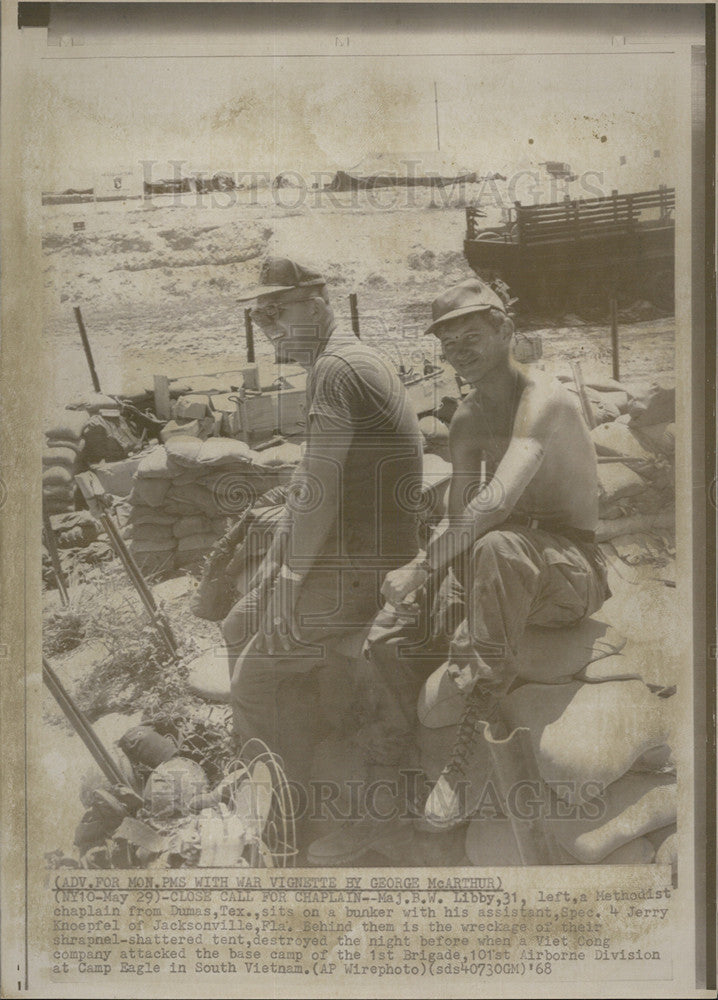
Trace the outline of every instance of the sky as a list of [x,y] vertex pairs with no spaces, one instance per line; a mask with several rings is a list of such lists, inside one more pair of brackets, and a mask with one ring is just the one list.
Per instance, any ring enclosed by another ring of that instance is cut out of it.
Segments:
[[419,51],[389,52],[380,58],[346,54],[301,58],[302,39],[264,32],[252,46],[242,37],[243,54],[200,58],[185,44],[176,58],[161,58],[158,47],[145,49],[140,35],[130,45],[57,48],[38,64],[30,94],[37,118],[37,140],[43,191],[90,185],[98,172],[157,160],[157,177],[170,174],[168,160],[182,160],[189,170],[268,171],[295,170],[304,174],[350,166],[376,152],[406,153],[437,148],[434,84],[437,90],[441,150],[462,169],[504,172],[550,159],[569,161],[575,172],[607,171],[622,190],[664,182],[672,185],[676,86],[673,61],[660,54],[601,52],[542,54],[523,41],[524,54],[424,55]]

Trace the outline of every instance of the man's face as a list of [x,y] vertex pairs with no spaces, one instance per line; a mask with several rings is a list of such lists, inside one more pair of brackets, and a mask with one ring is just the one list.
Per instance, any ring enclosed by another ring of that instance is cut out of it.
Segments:
[[438,328],[436,335],[441,343],[444,356],[461,377],[471,384],[476,384],[486,377],[498,365],[503,364],[508,356],[510,337],[496,328],[483,312],[474,312],[449,321]]
[[275,348],[275,358],[277,362],[292,360],[303,363],[318,337],[318,321],[313,308],[314,295],[299,290],[278,295],[261,297],[251,311],[252,320],[262,331]]

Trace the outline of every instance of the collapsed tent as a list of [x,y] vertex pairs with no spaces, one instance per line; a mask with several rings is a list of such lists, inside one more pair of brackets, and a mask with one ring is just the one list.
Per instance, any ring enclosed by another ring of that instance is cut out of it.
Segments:
[[437,152],[419,152],[403,154],[376,154],[366,157],[349,170],[338,170],[328,187],[330,191],[346,191],[379,187],[404,186],[446,186],[458,183],[472,183],[477,181],[476,173],[461,169],[455,161]]

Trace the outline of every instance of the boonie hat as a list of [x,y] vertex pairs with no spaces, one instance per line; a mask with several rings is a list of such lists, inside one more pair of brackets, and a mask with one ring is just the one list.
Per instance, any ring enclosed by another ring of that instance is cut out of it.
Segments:
[[462,315],[495,308],[506,314],[506,306],[498,294],[488,285],[478,278],[470,278],[452,287],[440,295],[432,303],[432,315],[433,321],[430,326],[426,329],[425,334],[435,333],[437,327],[447,321]]
[[288,258],[270,257],[263,262],[260,272],[258,285],[246,290],[239,298],[239,302],[249,301],[263,295],[272,294],[305,287],[326,285],[326,278],[313,268],[301,264]]

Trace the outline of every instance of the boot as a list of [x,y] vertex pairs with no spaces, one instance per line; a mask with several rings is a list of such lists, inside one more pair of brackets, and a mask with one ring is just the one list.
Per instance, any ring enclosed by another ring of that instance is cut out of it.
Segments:
[[484,735],[484,728],[499,720],[498,702],[474,689],[467,697],[450,756],[427,800],[424,809],[424,820],[428,826],[438,830],[448,829],[466,821],[478,805],[489,773],[490,755]]

